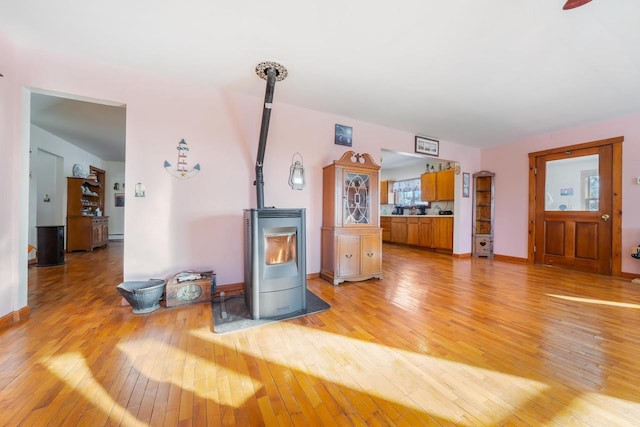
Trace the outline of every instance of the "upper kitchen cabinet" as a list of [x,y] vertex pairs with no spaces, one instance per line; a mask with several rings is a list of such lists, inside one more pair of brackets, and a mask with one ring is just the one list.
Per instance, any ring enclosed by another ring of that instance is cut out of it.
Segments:
[[421,187],[422,201],[447,201],[454,200],[455,188],[455,170],[452,169],[430,173],[425,173],[421,175]]
[[380,204],[395,204],[395,194],[393,191],[393,187],[394,181],[389,180],[385,180],[380,182]]

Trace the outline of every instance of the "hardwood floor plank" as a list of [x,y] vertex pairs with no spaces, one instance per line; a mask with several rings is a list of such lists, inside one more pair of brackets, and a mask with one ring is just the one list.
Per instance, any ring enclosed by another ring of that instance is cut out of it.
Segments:
[[320,279],[309,279],[308,288],[332,305],[329,311],[230,334],[213,334],[210,304],[200,304],[159,310],[145,315],[133,315],[114,288],[122,281],[122,243],[114,243],[93,252],[68,254],[65,266],[29,267],[29,317],[0,331],[0,425],[155,425],[248,425],[287,426],[310,425],[468,425],[565,426],[636,425],[640,415],[640,369],[637,362],[640,351],[640,287],[628,280],[532,265],[479,258],[459,258],[396,245],[383,245],[384,279],[331,285]]

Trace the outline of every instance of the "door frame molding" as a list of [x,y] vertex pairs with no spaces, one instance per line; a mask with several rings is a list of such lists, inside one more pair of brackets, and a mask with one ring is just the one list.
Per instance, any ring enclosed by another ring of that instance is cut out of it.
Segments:
[[529,216],[528,239],[528,263],[535,264],[534,244],[535,246],[536,226],[536,157],[587,148],[611,145],[612,149],[612,201],[611,270],[611,276],[621,276],[622,252],[622,146],[625,136],[617,137],[594,141],[529,153]]

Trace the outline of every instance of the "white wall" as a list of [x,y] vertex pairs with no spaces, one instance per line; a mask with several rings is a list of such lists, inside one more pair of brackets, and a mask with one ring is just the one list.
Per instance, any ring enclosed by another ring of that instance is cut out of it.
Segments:
[[[72,170],[75,163],[80,164],[88,172],[90,164],[104,170],[104,163],[101,159],[54,135],[32,124],[30,128],[30,183],[29,187],[30,209],[35,207],[37,215],[33,216],[30,211],[29,222],[29,243],[36,245],[36,225],[66,225],[66,208],[67,192],[66,178],[73,175]],[[51,202],[44,204],[43,199],[45,194],[49,195]]]
[[[115,207],[115,193],[125,193],[126,185],[125,178],[125,163],[121,162],[104,162],[106,178],[105,199],[105,210],[104,215],[109,216],[109,239],[120,240],[124,238],[125,231],[124,224],[124,214],[127,204],[125,200],[125,207]],[[118,183],[119,190],[114,189],[114,183]],[[125,187],[123,188],[124,183]]]
[[[14,206],[20,203],[18,172],[22,159],[17,120],[20,102],[20,92],[16,83],[16,59],[13,45],[0,35],[0,58],[2,58],[2,68],[0,72],[5,76],[0,78],[0,150],[3,156],[4,167],[0,167],[0,180],[3,184],[3,194],[6,198],[4,203],[0,204],[0,317],[18,310],[24,306],[26,301],[26,288],[21,291],[20,271],[18,267],[20,250],[24,250],[24,257],[25,264],[23,275],[26,279],[26,260],[27,248],[26,237],[24,243],[20,241],[19,236],[20,219],[19,218],[20,206]],[[25,294],[23,298],[19,297],[21,292]]]

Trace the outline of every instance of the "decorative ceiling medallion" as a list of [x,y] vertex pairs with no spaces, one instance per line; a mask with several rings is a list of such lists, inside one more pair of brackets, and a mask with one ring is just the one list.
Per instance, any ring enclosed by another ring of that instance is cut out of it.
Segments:
[[282,81],[288,76],[288,72],[286,68],[280,64],[275,62],[271,62],[267,61],[268,62],[263,62],[257,65],[255,70],[257,75],[264,80],[267,80],[267,70],[274,69],[276,73],[276,81]]

